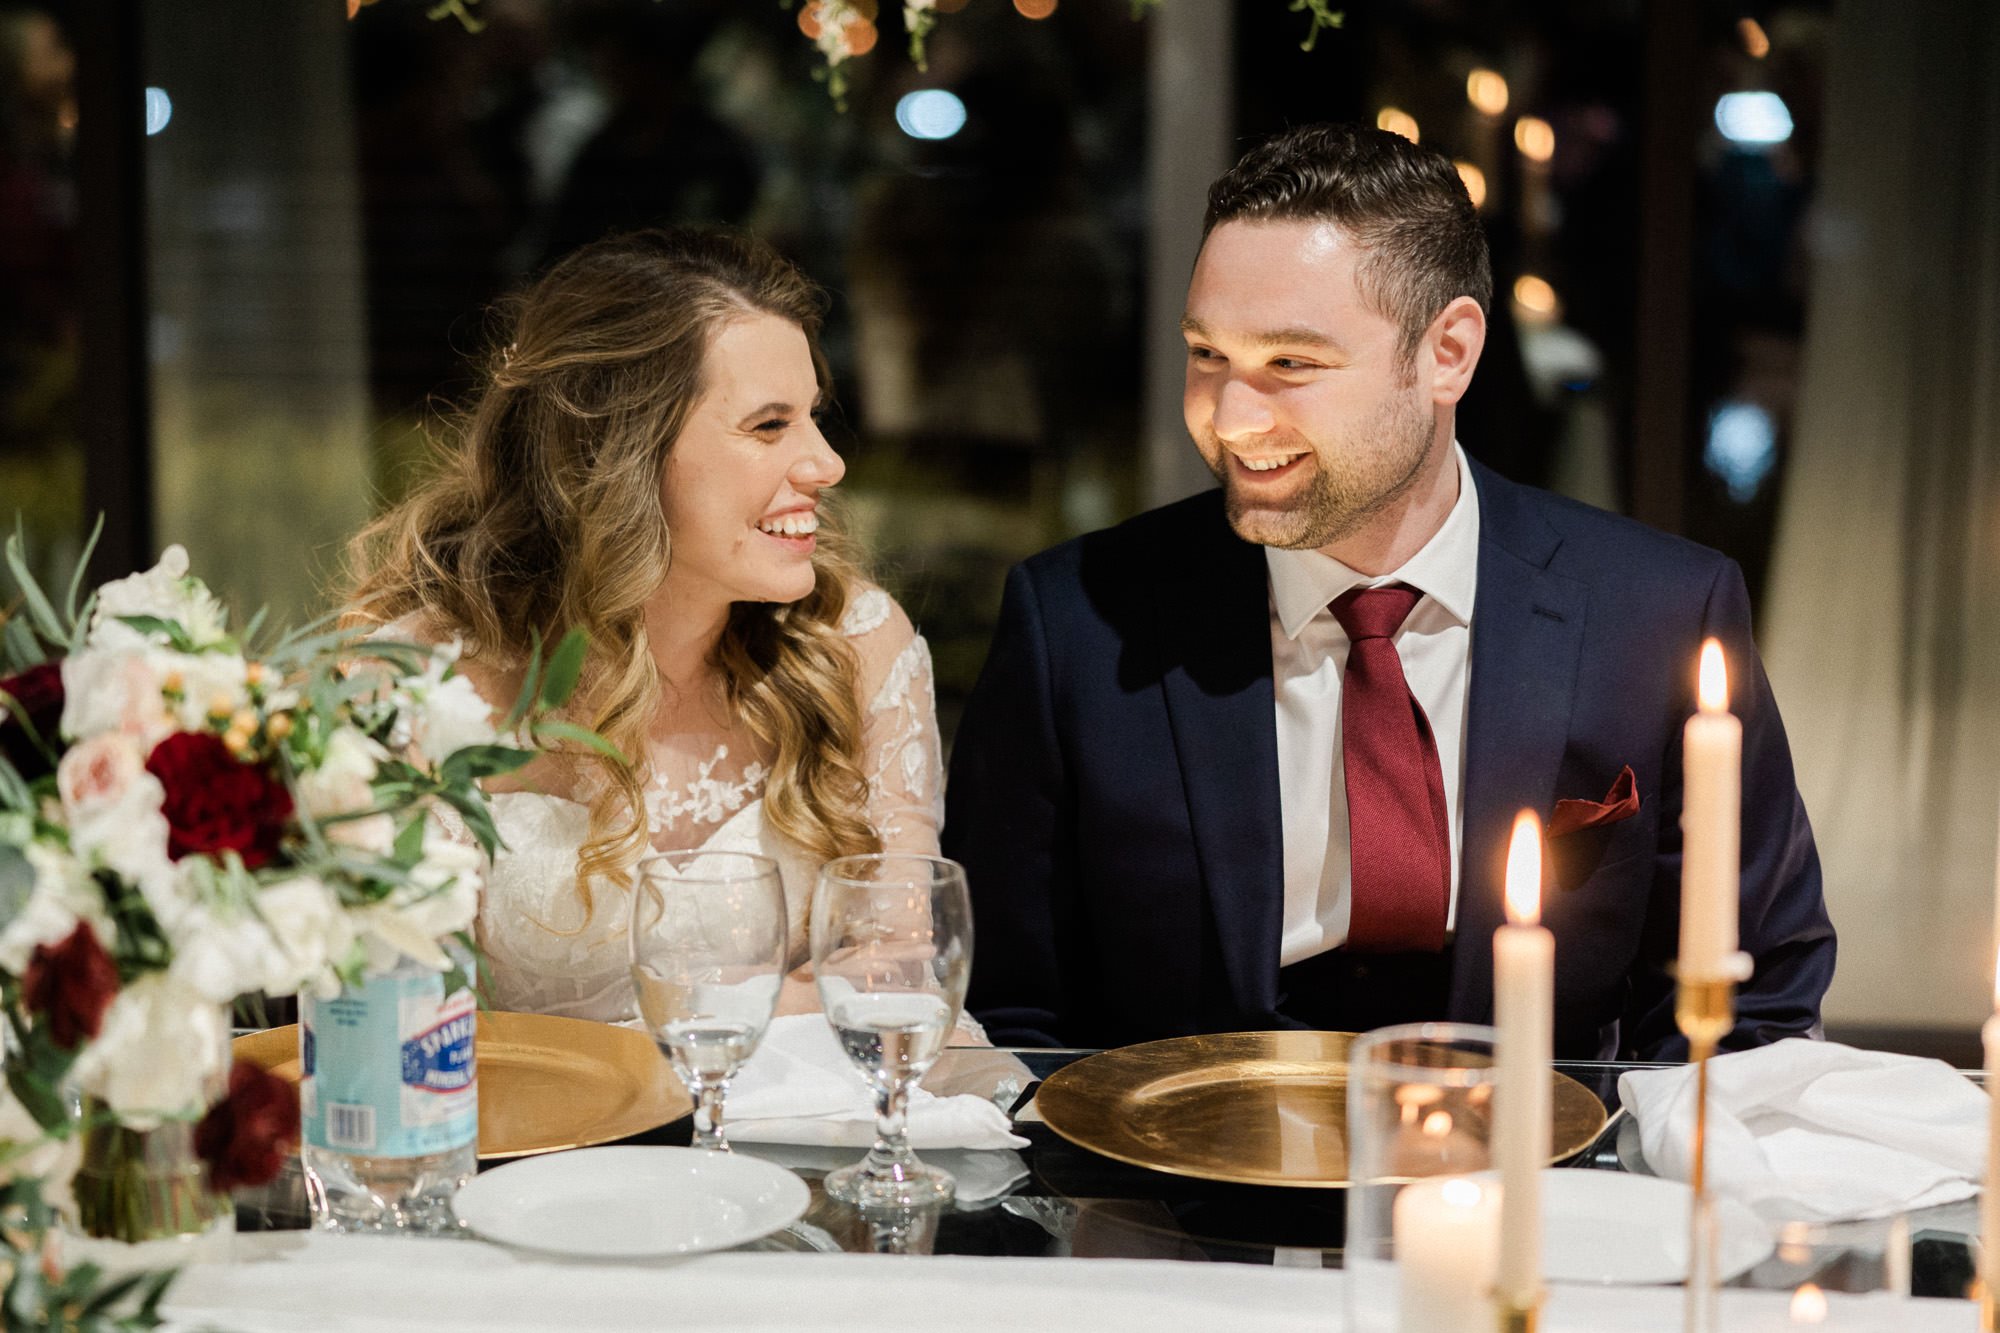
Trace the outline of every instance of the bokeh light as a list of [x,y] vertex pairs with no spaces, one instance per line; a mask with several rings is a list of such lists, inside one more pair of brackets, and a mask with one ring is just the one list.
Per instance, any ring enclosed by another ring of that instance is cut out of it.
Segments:
[[1475,209],[1484,208],[1487,193],[1487,184],[1485,175],[1476,165],[1464,160],[1455,160],[1453,164],[1466,188]]
[[1419,126],[1414,117],[1398,108],[1391,106],[1385,106],[1378,113],[1376,120],[1376,128],[1402,136],[1413,143],[1420,142]]
[[1468,100],[1482,114],[1496,117],[1504,113],[1509,103],[1509,90],[1505,78],[1493,70],[1481,68],[1470,71],[1466,88]]
[[912,138],[935,141],[950,138],[964,128],[968,114],[961,99],[949,91],[941,89],[921,89],[907,94],[898,101],[894,116],[900,129]]
[[1529,161],[1546,162],[1552,158],[1555,148],[1555,135],[1551,125],[1539,117],[1523,116],[1515,123],[1514,140],[1517,148]]

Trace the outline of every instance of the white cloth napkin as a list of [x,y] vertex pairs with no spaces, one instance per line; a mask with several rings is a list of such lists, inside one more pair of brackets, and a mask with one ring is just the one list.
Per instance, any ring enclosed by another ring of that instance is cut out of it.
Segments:
[[[817,1013],[776,1017],[753,1056],[731,1082],[724,1112],[726,1134],[742,1141],[867,1148],[874,1140],[875,1120],[872,1097],[859,1072],[840,1048],[826,1019]],[[917,1150],[955,1148],[1025,1148],[1027,1140],[1011,1133],[1007,1115],[989,1100],[970,1095],[938,1097],[919,1087],[910,1094],[907,1125],[910,1144]]]
[[[1718,1056],[1710,1061],[1707,1176],[1715,1193],[1742,1200],[1773,1222],[1860,1220],[1961,1200],[1977,1194],[1984,1167],[1988,1095],[1945,1063],[1803,1039],[1788,1039],[1763,1048]],[[1689,1177],[1696,1077],[1691,1066],[1627,1072],[1620,1077],[1620,1097],[1637,1122],[1647,1163],[1660,1175],[1685,1182]]]

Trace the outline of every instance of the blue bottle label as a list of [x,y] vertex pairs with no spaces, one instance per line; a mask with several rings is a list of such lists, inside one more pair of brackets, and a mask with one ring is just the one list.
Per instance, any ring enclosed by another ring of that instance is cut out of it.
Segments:
[[467,989],[445,996],[440,975],[408,973],[375,979],[328,1002],[305,997],[301,1005],[301,1097],[305,1143],[314,1147],[373,1157],[425,1157],[476,1142],[478,1121],[474,998]]

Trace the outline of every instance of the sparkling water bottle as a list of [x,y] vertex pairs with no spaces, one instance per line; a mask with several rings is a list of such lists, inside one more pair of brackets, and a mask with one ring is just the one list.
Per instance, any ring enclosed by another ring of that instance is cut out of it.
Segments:
[[405,956],[394,970],[327,1001],[301,996],[301,1053],[302,1153],[315,1227],[337,1231],[402,1231],[437,1234],[460,1229],[451,1205],[456,1190],[475,1173],[478,1129],[474,996],[465,988],[446,993],[443,975]]

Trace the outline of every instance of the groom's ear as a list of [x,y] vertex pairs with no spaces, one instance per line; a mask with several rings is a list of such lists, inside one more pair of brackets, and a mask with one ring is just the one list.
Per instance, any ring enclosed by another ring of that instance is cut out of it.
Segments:
[[1431,375],[1431,398],[1439,406],[1454,406],[1467,390],[1484,345],[1487,327],[1485,314],[1477,302],[1467,295],[1452,300],[1435,318],[1425,335],[1431,355],[1427,358]]

